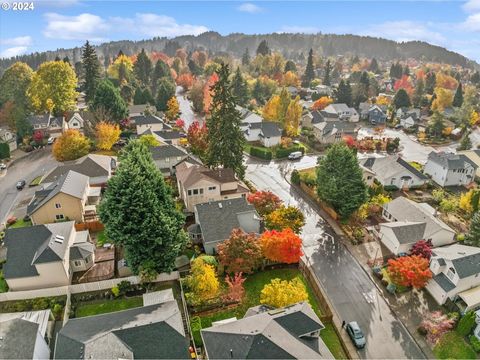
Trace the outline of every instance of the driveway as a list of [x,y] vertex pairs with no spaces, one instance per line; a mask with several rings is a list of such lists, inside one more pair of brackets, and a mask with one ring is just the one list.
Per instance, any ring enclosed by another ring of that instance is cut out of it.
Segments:
[[[51,146],[44,149],[37,150],[18,160],[8,167],[5,175],[0,178],[0,227],[6,220],[9,215],[17,206],[26,207],[25,201],[32,197],[34,192],[39,187],[29,188],[28,183],[38,176],[44,174],[59,164],[57,163],[51,154]],[[22,179],[26,180],[27,185],[21,192],[15,188],[16,182]]]
[[354,320],[358,322],[366,334],[367,342],[366,348],[358,352],[359,357],[373,359],[425,358],[423,354],[401,322],[394,315],[372,281],[355,259],[336,236],[326,239],[325,233],[335,235],[324,220],[319,215],[314,205],[306,201],[294,190],[290,186],[284,177],[295,168],[303,168],[315,165],[315,157],[305,157],[299,162],[273,162],[267,163],[248,158],[246,162],[247,166],[246,176],[258,189],[270,190],[276,194],[288,205],[294,205],[300,208],[306,217],[306,224],[303,229],[302,236],[305,252],[319,281],[321,282],[339,317],[348,322]]

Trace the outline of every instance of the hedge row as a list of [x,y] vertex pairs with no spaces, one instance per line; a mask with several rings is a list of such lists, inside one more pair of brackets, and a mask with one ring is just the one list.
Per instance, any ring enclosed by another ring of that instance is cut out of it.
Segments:
[[275,157],[278,158],[283,158],[288,157],[292,152],[301,151],[303,155],[305,150],[304,147],[300,145],[296,145],[288,148],[277,148],[275,153]]
[[261,148],[252,146],[250,149],[250,155],[266,160],[271,160],[273,156],[272,151],[266,148]]

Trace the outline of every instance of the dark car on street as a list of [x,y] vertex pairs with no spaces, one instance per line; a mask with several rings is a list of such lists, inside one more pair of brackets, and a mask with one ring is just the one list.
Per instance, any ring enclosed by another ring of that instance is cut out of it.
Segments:
[[18,190],[22,190],[25,186],[26,185],[26,181],[25,180],[21,180],[16,183],[16,187]]
[[361,349],[365,347],[366,341],[365,337],[357,322],[355,321],[351,321],[353,322],[349,322],[346,326],[346,330],[349,336],[352,340],[356,348]]

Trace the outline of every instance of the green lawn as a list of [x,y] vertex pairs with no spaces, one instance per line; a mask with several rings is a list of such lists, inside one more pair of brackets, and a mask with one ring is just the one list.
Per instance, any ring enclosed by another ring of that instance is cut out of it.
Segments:
[[25,221],[22,219],[18,219],[15,223],[9,226],[9,228],[19,228],[32,226],[31,220]]
[[136,296],[136,297],[116,299],[110,300],[103,300],[90,303],[82,303],[78,304],[75,310],[75,316],[76,318],[95,315],[119,311],[137,307],[143,306],[143,300],[142,296]]
[[35,177],[29,184],[30,188],[31,187],[39,185],[43,177],[43,175],[42,175]]
[[108,238],[106,236],[104,231],[101,231],[97,233],[97,247],[101,247],[106,243],[110,242]]
[[434,348],[433,351],[437,359],[477,359],[476,353],[468,343],[459,335],[454,330],[445,334],[440,340]]
[[[322,316],[322,312],[312,290],[308,286],[306,281],[298,269],[290,268],[283,269],[276,269],[264,271],[248,276],[244,284],[245,290],[245,297],[241,304],[236,308],[218,312],[207,316],[200,317],[202,328],[210,327],[213,322],[233,317],[239,319],[243,317],[249,308],[260,304],[260,293],[264,286],[269,283],[272,279],[277,278],[284,280],[290,280],[298,277],[306,286],[309,296],[309,302],[312,307],[318,316]],[[322,330],[321,335],[325,342],[336,358],[346,358],[338,338],[331,324],[327,325],[325,330]],[[201,339],[198,331],[193,331],[196,343]]]
[[8,286],[6,281],[3,276],[3,273],[0,269],[0,293],[7,292],[8,290]]

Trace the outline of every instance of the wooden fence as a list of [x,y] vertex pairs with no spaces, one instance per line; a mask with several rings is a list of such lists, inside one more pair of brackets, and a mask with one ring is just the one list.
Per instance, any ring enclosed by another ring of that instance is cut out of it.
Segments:
[[91,221],[75,224],[75,227],[76,231],[80,231],[89,230],[93,232],[98,232],[104,230],[104,226],[100,221],[97,220]]
[[314,188],[309,187],[309,186],[302,182],[300,184],[300,189],[305,193],[317,204],[331,217],[335,220],[338,220],[339,217],[335,210],[327,205],[322,201],[319,199],[316,193]]

